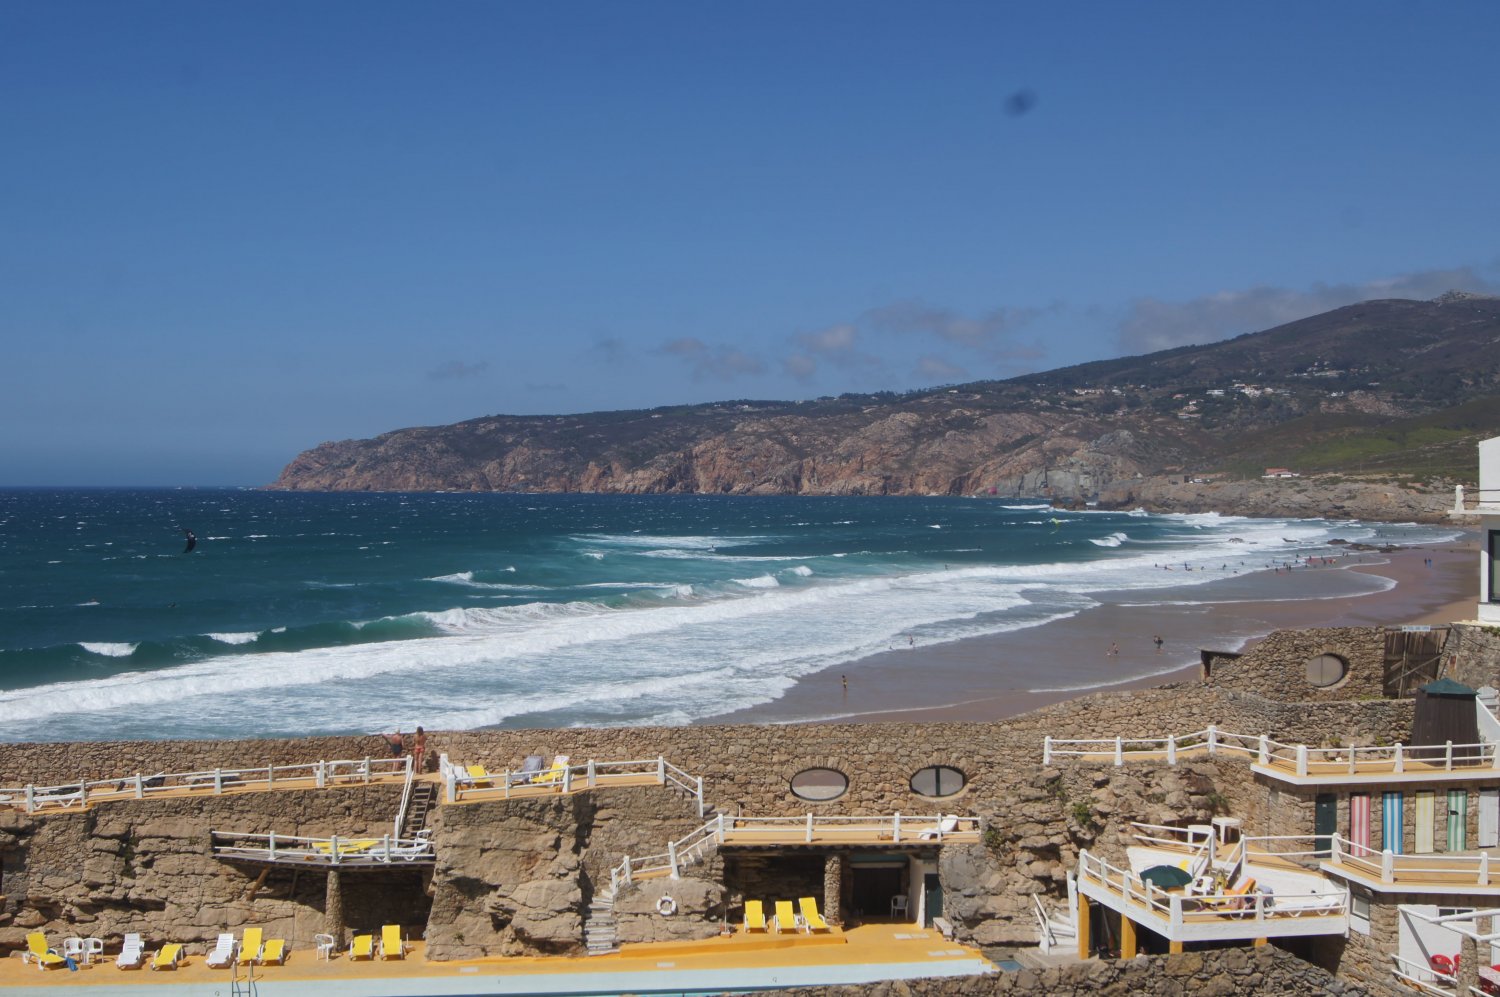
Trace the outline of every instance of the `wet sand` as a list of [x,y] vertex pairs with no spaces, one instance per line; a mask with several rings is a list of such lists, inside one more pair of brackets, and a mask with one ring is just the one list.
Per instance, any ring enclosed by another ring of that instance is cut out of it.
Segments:
[[[1314,551],[1315,564],[1294,570],[1219,577],[1207,585],[1097,595],[1102,603],[1070,618],[1027,629],[939,645],[901,647],[803,678],[775,702],[710,718],[705,723],[774,723],[816,721],[972,721],[1001,719],[1092,692],[1150,687],[1199,677],[1199,649],[1241,651],[1274,630],[1326,626],[1439,625],[1474,619],[1478,594],[1477,538],[1469,533],[1453,542],[1425,547],[1405,547],[1391,553]],[[1362,595],[1340,594],[1353,586],[1370,590]],[[1165,641],[1159,652],[1153,644],[1156,634]],[[1333,564],[1321,563],[1322,554],[1333,554]],[[1112,642],[1119,645],[1118,655],[1108,654]]]

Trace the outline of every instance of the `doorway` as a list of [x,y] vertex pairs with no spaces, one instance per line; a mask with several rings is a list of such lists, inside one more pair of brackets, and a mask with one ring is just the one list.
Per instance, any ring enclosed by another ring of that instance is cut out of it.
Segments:
[[[893,900],[898,897],[908,897],[905,885],[905,861],[896,864],[878,865],[852,865],[850,871],[852,879],[851,901],[853,914],[864,920],[892,918]],[[908,899],[907,910],[912,909]]]

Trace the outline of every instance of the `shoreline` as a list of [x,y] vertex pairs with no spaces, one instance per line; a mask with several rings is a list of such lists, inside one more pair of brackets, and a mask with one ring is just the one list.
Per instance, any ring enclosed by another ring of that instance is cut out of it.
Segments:
[[[744,724],[995,721],[1092,693],[1127,691],[1198,680],[1201,649],[1242,652],[1275,630],[1320,627],[1439,625],[1473,620],[1478,595],[1477,536],[1469,531],[1447,543],[1354,554],[1362,563],[1335,562],[1276,575],[1241,576],[1259,590],[1285,585],[1279,594],[1215,600],[1213,591],[1198,591],[1198,599],[1129,602],[1142,596],[1134,592],[1036,627],[924,647],[897,648],[803,677],[770,703],[701,719],[693,725]],[[1322,596],[1319,572],[1348,570],[1385,586],[1365,594]],[[1059,656],[1070,661],[1082,677],[1065,686],[1051,686]],[[1151,638],[1164,635],[1164,650],[1156,652]]]

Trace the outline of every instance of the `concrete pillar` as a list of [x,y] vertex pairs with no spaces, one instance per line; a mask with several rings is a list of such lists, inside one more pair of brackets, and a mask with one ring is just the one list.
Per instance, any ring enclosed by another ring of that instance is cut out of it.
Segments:
[[336,948],[342,949],[346,942],[346,932],[344,908],[341,885],[340,873],[339,869],[330,869],[328,873],[325,899],[324,932],[334,937]]
[[1090,923],[1090,907],[1088,898],[1080,891],[1078,895],[1077,928],[1078,957],[1081,961],[1089,958],[1091,954]]
[[843,855],[836,853],[825,856],[823,903],[823,917],[831,924],[841,924],[843,870]]
[[1120,954],[1122,959],[1134,959],[1137,954],[1137,934],[1135,922],[1128,917],[1121,915],[1121,947]]
[[[1475,939],[1469,934],[1462,934],[1460,938],[1460,962],[1457,974],[1457,993],[1464,995],[1470,994],[1472,990],[1477,991],[1479,984],[1478,970],[1480,963],[1479,947]],[[1488,943],[1485,944],[1485,954],[1488,955]],[[1480,928],[1476,919],[1473,927]],[[1488,965],[1487,958],[1484,964]]]

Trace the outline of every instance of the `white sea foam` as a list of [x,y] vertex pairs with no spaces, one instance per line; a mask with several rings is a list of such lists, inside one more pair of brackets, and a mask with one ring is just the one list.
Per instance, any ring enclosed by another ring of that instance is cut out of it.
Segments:
[[138,645],[137,643],[110,642],[80,642],[80,646],[91,653],[103,656],[116,657],[127,657],[134,653]]
[[798,565],[788,569],[788,573],[802,577],[811,577],[814,573],[813,569],[805,565]]
[[773,576],[769,575],[763,575],[751,578],[747,578],[733,579],[738,584],[750,588],[774,588],[780,585],[779,581]]
[[204,635],[218,642],[233,645],[239,645],[253,642],[260,636],[259,632],[232,632],[230,633],[208,633]]
[[1088,538],[1090,542],[1099,546],[1112,548],[1118,547],[1130,538],[1124,532],[1115,532],[1104,537],[1096,538]]

